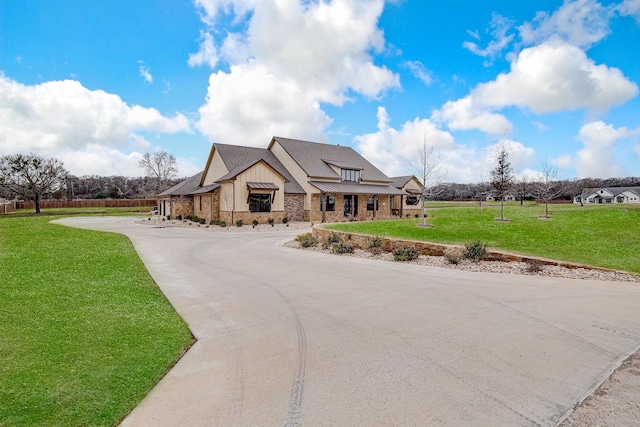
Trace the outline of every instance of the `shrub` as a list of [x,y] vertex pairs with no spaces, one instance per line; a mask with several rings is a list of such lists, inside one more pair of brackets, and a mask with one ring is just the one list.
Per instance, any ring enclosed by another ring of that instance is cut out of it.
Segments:
[[452,248],[447,248],[444,252],[443,257],[451,264],[456,265],[460,263],[465,257],[465,253],[463,249],[459,247],[454,247]]
[[525,270],[529,273],[539,273],[543,271],[544,267],[544,262],[540,260],[534,259],[529,259],[525,261],[526,265]]
[[181,214],[179,215],[178,216],[178,220],[182,220],[183,218]]
[[269,222],[267,223],[273,227],[274,226],[274,222],[275,222],[274,218],[268,218],[267,222]]
[[474,262],[478,262],[482,260],[486,254],[486,246],[483,242],[479,241],[473,241],[465,244],[464,255],[465,258],[469,259]]
[[288,224],[289,220],[290,219],[286,216],[282,218],[282,220],[283,224]]
[[327,237],[327,243],[330,244],[335,244],[340,242],[340,238],[338,234],[334,232],[331,232]]
[[412,261],[418,258],[419,253],[416,247],[412,245],[403,245],[393,250],[394,261]]
[[336,254],[339,254],[354,253],[355,249],[353,245],[348,243],[335,243],[332,248],[332,252]]
[[296,236],[295,240],[304,248],[306,248],[314,246],[318,243],[316,239],[311,232],[306,233],[302,234]]
[[366,249],[371,253],[375,255],[381,254],[382,250],[382,246],[384,241],[382,236],[380,236],[376,235],[376,236],[369,237],[366,242]]
[[169,220],[171,220],[171,215],[167,215],[166,219]]
[[253,228],[255,228],[259,223],[260,222],[256,219],[255,218],[252,222]]
[[242,227],[243,223],[243,220],[242,219],[238,219],[237,221],[236,219],[236,226],[238,227]]
[[200,224],[206,224],[206,219],[204,218],[200,218]]

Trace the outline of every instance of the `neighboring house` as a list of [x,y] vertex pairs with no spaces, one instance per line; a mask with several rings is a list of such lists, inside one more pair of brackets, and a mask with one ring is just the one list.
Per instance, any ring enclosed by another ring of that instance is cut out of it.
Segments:
[[420,216],[420,198],[423,192],[424,187],[414,175],[405,176],[392,177],[392,186],[408,194],[405,196],[401,195],[392,197],[391,208],[392,206],[392,215],[400,217]]
[[607,188],[585,188],[579,196],[574,197],[574,203],[579,204],[632,204],[640,204],[640,187],[609,187]]
[[285,216],[292,220],[306,220],[315,222],[340,221],[347,219],[383,219],[391,217],[391,197],[407,194],[390,185],[391,180],[351,148],[285,138],[273,137],[267,149],[221,144],[214,143],[204,171],[158,195],[161,215],[197,216],[208,221],[223,221],[234,224],[239,219],[248,224],[255,219],[262,223],[271,218],[280,222]]
[[[504,197],[504,201],[508,202],[511,201],[517,201],[518,199],[517,193],[513,190],[508,190],[507,192],[506,190]],[[500,201],[501,198],[499,194],[497,194],[494,192],[490,192],[486,197],[486,201]]]

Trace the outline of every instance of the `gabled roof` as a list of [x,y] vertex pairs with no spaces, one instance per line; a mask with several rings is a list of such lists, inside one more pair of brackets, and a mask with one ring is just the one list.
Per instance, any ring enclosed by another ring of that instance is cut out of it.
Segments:
[[637,186],[633,187],[604,187],[588,188],[584,188],[581,196],[583,199],[588,197],[590,195],[597,193],[601,190],[607,191],[613,195],[613,197],[617,196],[627,191],[628,191],[640,196],[640,187]]
[[304,171],[310,178],[316,180],[342,178],[328,165],[331,164],[340,167],[340,165],[349,165],[348,169],[361,169],[361,180],[390,183],[392,181],[388,177],[354,150],[349,147],[334,145],[277,137],[273,137],[271,144],[269,145],[269,149],[277,141],[282,147]]
[[158,197],[165,196],[170,196],[189,195],[200,189],[200,182],[204,172],[203,171],[179,183],[159,194]]
[[409,176],[405,176],[391,177],[391,185],[397,188],[401,189],[413,179],[415,178],[419,185],[420,190],[423,186],[419,181],[414,175],[407,175]]
[[214,145],[227,169],[229,172],[223,177],[216,181],[220,181],[237,175],[262,160],[285,178],[284,192],[291,194],[305,194],[304,190],[272,152],[266,149],[216,143]]

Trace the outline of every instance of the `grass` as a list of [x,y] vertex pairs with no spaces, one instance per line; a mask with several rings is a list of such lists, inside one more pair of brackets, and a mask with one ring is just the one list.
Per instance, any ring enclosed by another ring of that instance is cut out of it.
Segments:
[[553,219],[543,220],[537,218],[544,214],[544,205],[526,205],[508,204],[505,209],[505,217],[513,221],[508,223],[496,222],[495,218],[500,216],[500,207],[484,207],[482,213],[466,204],[461,208],[441,207],[427,210],[428,216],[427,221],[433,228],[415,227],[419,220],[411,219],[338,224],[326,228],[352,232],[434,242],[462,244],[479,239],[490,247],[527,254],[632,272],[640,274],[640,206],[622,205],[582,207],[571,205],[551,205],[550,210]]
[[0,218],[0,348],[0,426],[114,426],[135,407],[192,343],[192,337],[186,325],[169,304],[151,279],[127,238],[121,235],[70,228],[49,223],[50,217]]

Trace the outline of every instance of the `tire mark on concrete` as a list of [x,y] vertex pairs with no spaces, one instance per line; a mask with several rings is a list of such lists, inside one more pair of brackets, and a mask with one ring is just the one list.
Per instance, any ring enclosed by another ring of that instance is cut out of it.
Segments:
[[292,302],[280,291],[267,283],[263,284],[272,289],[283,301],[287,306],[291,313],[296,326],[297,338],[297,348],[298,356],[295,379],[292,390],[289,405],[283,426],[288,427],[298,427],[302,425],[302,404],[304,393],[306,366],[306,337],[300,316]]
[[244,365],[240,347],[233,330],[225,327],[222,319],[218,314],[213,311],[210,312],[210,317],[214,319],[222,331],[222,335],[228,336],[235,355],[235,370],[234,383],[236,391],[235,401],[235,405],[229,408],[231,423],[228,425],[242,425],[242,419],[244,411],[245,394],[244,385]]

